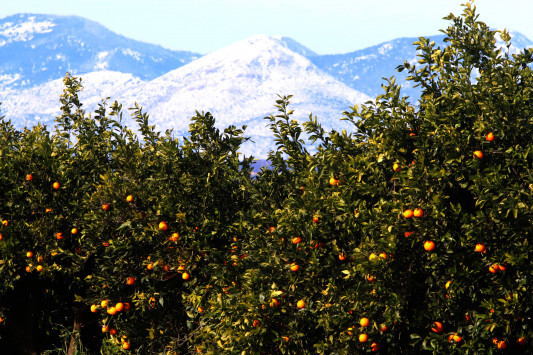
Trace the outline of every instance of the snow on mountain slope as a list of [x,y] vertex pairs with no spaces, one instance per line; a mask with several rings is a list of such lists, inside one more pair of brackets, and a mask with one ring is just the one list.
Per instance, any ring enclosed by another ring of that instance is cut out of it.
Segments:
[[[57,79],[41,85],[31,88],[20,90],[7,89],[0,92],[0,97],[3,101],[1,106],[2,114],[8,119],[13,119],[16,126],[30,126],[38,123],[45,124],[52,127],[54,123],[54,118],[61,114],[59,98],[64,89],[63,79]],[[114,101],[114,97],[118,95],[124,90],[130,90],[144,83],[141,79],[137,78],[130,74],[111,71],[99,71],[81,75],[84,90],[79,94],[81,103],[82,102],[88,113],[96,108],[103,98],[111,97],[110,102]]]
[[18,14],[0,19],[0,89],[27,88],[63,77],[67,71],[74,74],[91,72],[98,70],[111,70],[132,74],[144,80],[150,80],[190,62],[201,55],[184,51],[172,51],[156,45],[139,42],[114,33],[98,23],[79,17],[36,14]]
[[151,114],[152,121],[161,129],[174,128],[178,135],[186,134],[191,117],[195,115],[195,110],[212,112],[220,127],[245,124],[249,127],[245,132],[256,140],[253,150],[256,155],[260,151],[264,156],[266,146],[272,148],[270,131],[265,127],[266,123],[262,118],[277,111],[273,106],[279,95],[294,95],[291,108],[295,110],[295,118],[305,121],[311,112],[318,117],[325,127],[338,129],[350,128],[345,122],[339,121],[342,112],[355,103],[361,103],[371,98],[346,86],[320,70],[306,58],[292,51],[278,39],[261,35],[257,35],[214,52],[158,78],[144,84],[119,96],[119,100],[130,105],[135,101],[144,106],[146,111]]

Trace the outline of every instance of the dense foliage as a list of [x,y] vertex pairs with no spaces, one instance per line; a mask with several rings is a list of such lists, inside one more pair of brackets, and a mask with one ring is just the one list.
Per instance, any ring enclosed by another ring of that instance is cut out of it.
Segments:
[[[532,49],[511,56],[509,34],[491,30],[477,19],[474,6],[466,4],[462,16],[449,15],[450,26],[445,30],[447,46],[439,49],[425,37],[415,43],[420,53],[418,65],[406,62],[397,69],[409,72],[411,81],[422,89],[421,99],[412,104],[391,77],[383,87],[385,92],[374,100],[343,114],[354,126],[353,132],[326,132],[314,117],[302,125],[291,119],[290,96],[277,100],[278,115],[267,117],[278,147],[268,156],[269,168],[252,174],[252,160],[239,155],[244,130],[231,126],[220,132],[210,113],[198,113],[192,120],[189,137],[180,142],[170,132],[158,133],[138,106],[131,110],[139,128],[135,134],[122,123],[122,106],[103,102],[93,116],[86,115],[79,100],[80,80],[67,75],[61,113],[54,133],[41,126],[17,131],[8,120],[0,119],[0,278],[0,347],[15,353],[63,352],[112,353],[338,353],[456,353],[531,352],[533,300],[530,239],[533,235],[533,100]],[[308,135],[316,146],[312,154],[302,137]],[[508,45],[502,49],[496,47],[496,34]]]

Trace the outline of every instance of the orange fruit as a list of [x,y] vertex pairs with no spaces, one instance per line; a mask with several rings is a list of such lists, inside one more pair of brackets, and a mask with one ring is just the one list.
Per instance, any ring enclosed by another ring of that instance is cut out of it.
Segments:
[[295,272],[299,270],[299,266],[297,264],[293,263],[292,263],[290,268],[291,270],[291,271]]
[[367,280],[372,283],[376,281],[376,278],[375,277],[371,275],[367,275]]
[[369,319],[367,318],[361,318],[360,321],[360,325],[363,327],[365,327],[369,325]]
[[91,305],[90,309],[92,313],[96,313],[97,311],[97,305],[93,305],[95,304]]
[[75,234],[74,235],[78,233],[78,232],[77,228],[72,228],[71,230],[71,234]]
[[426,241],[424,244],[424,249],[427,251],[433,251],[435,248],[435,243],[432,241]]
[[26,181],[32,181],[33,178],[31,174],[27,174],[26,177]]
[[434,322],[432,327],[431,330],[436,333],[440,333],[443,332],[443,328],[444,329],[442,324],[443,323],[435,321],[437,322]]
[[282,339],[288,342],[290,338],[287,336],[283,336]]
[[495,137],[493,133],[491,132],[490,132],[486,134],[486,140],[490,142],[492,142],[493,141]]
[[159,223],[158,227],[159,229],[164,231],[168,229],[168,227],[166,223],[166,222],[163,221]]
[[112,335],[116,335],[117,332],[115,328],[111,328],[109,331],[110,334]]
[[388,326],[385,324],[380,325],[380,328],[379,328],[381,332],[386,332],[388,330]]
[[117,311],[115,307],[110,307],[107,309],[107,313],[111,315],[115,315]]
[[505,271],[506,270],[506,266],[502,265],[497,265],[498,269],[501,271]]
[[179,238],[179,234],[177,233],[173,233],[169,238],[170,241],[176,242]]
[[37,262],[43,262],[44,261],[44,257],[42,256],[38,256],[37,258]]
[[489,267],[489,271],[494,274],[494,273],[498,272],[499,268],[500,267],[496,264],[494,264]]
[[339,253],[338,257],[340,261],[341,260],[342,261],[346,259],[346,255],[342,253]]
[[127,203],[128,202],[132,202],[133,200],[133,196],[132,195],[128,195],[126,198]]
[[380,258],[387,259],[387,254],[384,252],[380,253],[379,256]]
[[397,163],[394,163],[393,166],[393,170],[396,172],[401,170],[401,166]]
[[198,309],[197,309],[199,313],[202,313],[204,309],[202,307],[198,307]]
[[375,253],[371,253],[369,256],[369,261],[371,261],[377,258],[378,257]]
[[452,282],[453,281],[447,281],[445,285],[445,287],[447,290],[450,286]]
[[57,232],[59,233],[56,233],[56,236],[57,240],[60,240],[64,238],[63,234],[61,232]]
[[502,341],[498,341],[497,345],[498,349],[505,349],[507,348],[507,344],[503,339]]
[[3,238],[3,237],[0,233],[0,240],[4,239]]
[[101,332],[105,332],[104,333],[108,331],[109,329],[110,328],[106,325],[103,325],[101,330],[103,331]]
[[482,159],[483,157],[483,152],[478,150],[479,151],[474,151],[473,156],[475,158]]
[[3,220],[2,223],[3,226],[7,227],[9,223],[7,220]]
[[359,335],[359,341],[364,343],[365,342],[369,339],[368,338],[367,334],[363,334],[365,333]]
[[119,302],[119,304],[118,302],[115,306],[116,311],[119,312],[123,310],[124,308],[124,304]]
[[271,298],[270,304],[269,302],[270,307],[274,308],[278,306],[279,306],[279,301],[277,299],[273,298],[272,300]]
[[190,277],[189,273],[185,272],[182,274],[182,279],[184,280],[188,280]]
[[30,272],[31,271],[31,267],[29,266],[28,266],[25,268],[26,272]]
[[60,189],[60,184],[58,182],[54,182],[52,187],[54,187],[52,188],[56,190]]
[[302,239],[298,236],[293,238],[292,237],[292,242],[293,244],[297,244],[301,242]]
[[407,237],[408,237],[414,233],[413,231],[406,231],[408,232],[404,232],[404,236]]
[[331,177],[329,181],[329,184],[333,186],[336,185],[338,185],[338,179],[336,179],[333,177]]
[[153,268],[153,264],[151,263],[147,265],[147,269],[149,270],[152,270]]
[[104,211],[107,211],[109,208],[110,207],[109,204],[102,204],[102,206],[101,206]]
[[130,344],[127,342],[123,342],[122,345],[123,349],[127,350],[130,349]]
[[125,304],[124,302],[124,310],[126,310],[126,311],[130,309],[131,307],[131,305],[130,304],[126,302]]
[[319,222],[319,218],[318,215],[314,215],[313,218],[313,223],[318,223]]
[[300,299],[297,303],[297,308],[301,309],[305,307],[305,301],[301,300]]
[[484,244],[480,243],[478,243],[477,245],[476,243],[475,250],[477,252],[485,252],[486,250],[486,248]]
[[43,270],[43,266],[41,265],[37,265],[36,270],[37,271],[39,272]]
[[414,217],[418,217],[418,218],[423,216],[423,210],[420,208],[416,208],[413,213]]
[[126,284],[129,285],[133,285],[135,282],[136,281],[135,278],[134,278],[130,276],[130,277],[127,278]]
[[33,257],[33,252],[32,251],[28,251],[26,254],[26,257],[29,258]]
[[373,342],[371,345],[371,351],[374,352],[380,351],[381,349],[380,343]]
[[527,342],[525,337],[521,337],[517,339],[517,343],[521,346],[522,346],[526,345],[526,341]]
[[462,341],[462,337],[457,334],[455,334],[454,336],[453,334],[453,338],[452,336],[454,342],[458,343]]
[[413,217],[414,212],[412,211],[414,210],[409,209],[407,211],[406,209],[403,213],[404,218],[409,218]]
[[253,327],[259,327],[261,323],[260,322],[260,321],[256,319],[256,320],[253,321]]

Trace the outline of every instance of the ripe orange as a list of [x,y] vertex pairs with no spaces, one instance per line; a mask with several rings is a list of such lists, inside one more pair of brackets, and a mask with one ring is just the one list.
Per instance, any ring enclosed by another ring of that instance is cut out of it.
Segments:
[[381,332],[386,332],[388,330],[388,326],[385,324],[380,325],[380,328],[379,328]]
[[371,345],[371,351],[374,352],[380,351],[381,349],[380,343],[373,342]]
[[331,177],[329,181],[329,184],[333,186],[338,185],[338,179],[336,179],[333,177]]
[[367,334],[363,334],[365,333],[359,335],[359,341],[363,343],[367,341],[368,339],[368,338]]
[[3,220],[2,223],[3,226],[6,227],[7,227],[9,223],[8,220]]
[[43,262],[44,261],[44,257],[42,256],[38,256],[37,258],[37,262]]
[[102,206],[101,206],[104,211],[107,211],[109,209],[110,205],[108,204],[102,204]]
[[450,286],[452,282],[453,281],[447,281],[445,285],[445,287],[447,290]]
[[152,270],[153,268],[153,264],[151,263],[147,265],[147,269],[149,270]]
[[292,263],[290,268],[291,270],[291,271],[295,272],[299,270],[299,266],[297,264],[293,263]]
[[29,251],[26,253],[26,257],[30,258],[33,257],[33,252],[31,251]]
[[301,309],[305,307],[305,301],[301,300],[300,299],[297,303],[297,308]]
[[127,203],[128,202],[132,202],[133,200],[133,196],[132,195],[128,195],[126,198]]
[[170,241],[176,242],[179,238],[179,234],[177,233],[173,233],[169,238]]
[[31,271],[31,267],[29,266],[28,266],[25,268],[26,272],[30,272]]
[[498,272],[499,268],[500,267],[496,264],[494,264],[489,267],[489,271],[494,274],[494,273]]
[[253,321],[253,327],[259,327],[261,323],[260,322],[260,321],[256,319],[256,320]]
[[57,240],[60,240],[64,238],[63,234],[61,232],[57,232],[59,233],[56,233],[56,236]]
[[204,309],[202,307],[198,307],[198,309],[197,309],[199,313],[202,313]]
[[434,322],[432,327],[431,328],[432,331],[436,333],[442,333],[444,328],[443,327],[442,323],[437,321],[435,322]]
[[483,157],[483,152],[478,150],[479,151],[474,151],[473,156],[475,158],[482,159]]
[[313,223],[318,223],[319,222],[319,218],[318,215],[314,215],[313,218]]
[[369,261],[371,261],[377,258],[378,257],[375,253],[371,253],[369,256]]
[[369,319],[367,318],[361,318],[360,321],[360,325],[363,327],[365,327],[369,325]]
[[367,275],[367,280],[372,283],[376,281],[376,278],[375,277],[371,275]]
[[414,233],[413,231],[406,231],[408,232],[404,232],[404,236],[407,237],[408,237]]
[[2,234],[0,234],[0,240],[4,239],[3,238]]
[[27,174],[26,177],[26,181],[32,181],[33,178],[31,174]]
[[115,307],[110,307],[107,309],[107,313],[111,315],[115,315],[117,311]]
[[338,257],[340,261],[341,260],[342,261],[346,259],[346,255],[342,253],[339,253]]
[[282,339],[288,342],[290,338],[287,336],[283,336]]
[[37,271],[39,272],[43,270],[43,266],[41,265],[37,265],[36,270]]
[[293,238],[292,237],[292,242],[293,244],[297,244],[301,242],[302,239],[298,236]]
[[108,331],[109,329],[110,328],[106,325],[103,325],[102,328],[102,332],[104,333]]
[[393,166],[393,170],[396,172],[401,170],[401,166],[397,163],[394,163]]
[[273,298],[269,303],[270,307],[274,308],[278,306],[279,306],[279,301],[277,299]]
[[420,208],[416,208],[413,213],[414,217],[418,217],[418,218],[423,216],[423,210]]
[[90,309],[92,313],[96,313],[97,311],[97,305],[93,305],[95,304],[91,305]]
[[52,187],[54,188],[52,189],[59,190],[60,188],[60,184],[58,182],[54,182]]
[[503,339],[502,341],[498,341],[497,345],[498,349],[505,349],[507,348],[507,344]]
[[71,230],[71,234],[75,234],[74,235],[78,233],[78,232],[77,228],[72,228]]
[[123,349],[127,350],[130,349],[130,344],[127,342],[123,342],[122,345]]
[[477,252],[481,252],[481,253],[486,251],[486,248],[484,244],[480,243],[478,243],[477,245],[476,243],[475,250]]
[[164,231],[168,229],[168,227],[166,223],[166,222],[163,221],[159,223],[158,227],[159,229]]
[[462,337],[457,334],[453,335],[453,341],[457,343],[461,342],[462,341]]
[[115,306],[115,308],[117,312],[121,312],[124,308],[124,304],[119,302],[119,304],[118,302]]
[[116,335],[117,331],[115,328],[111,328],[109,331],[110,334],[112,335]]
[[134,278],[130,276],[130,277],[127,278],[126,284],[129,285],[133,285],[135,282],[136,281],[135,278]]
[[497,266],[500,271],[504,271],[506,270],[506,266],[504,265],[497,265]]
[[435,243],[432,241],[426,241],[424,244],[424,249],[427,251],[433,251],[435,248]]
[[409,218],[413,217],[414,212],[412,211],[414,210],[409,209],[407,211],[406,209],[403,213],[404,218]]
[[384,252],[380,253],[379,256],[380,258],[387,259],[387,254]]
[[487,133],[486,138],[487,141],[491,142],[493,141],[495,137],[493,133],[492,132],[488,132],[490,133]]
[[521,346],[522,346],[526,345],[526,341],[527,342],[525,337],[521,337],[517,339],[517,343]]
[[126,302],[125,304],[124,302],[124,310],[128,311],[131,307],[131,306],[130,304]]
[[188,280],[190,277],[189,273],[185,272],[182,274],[182,279],[184,280]]

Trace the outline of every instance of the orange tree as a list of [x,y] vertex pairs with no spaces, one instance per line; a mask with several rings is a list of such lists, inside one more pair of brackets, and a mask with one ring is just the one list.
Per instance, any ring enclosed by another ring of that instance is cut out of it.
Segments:
[[92,117],[86,116],[78,97],[82,85],[78,79],[66,76],[66,89],[61,98],[62,110],[53,135],[41,126],[19,131],[3,119],[0,136],[2,141],[0,178],[2,198],[1,211],[0,272],[4,281],[1,288],[0,331],[3,348],[31,353],[62,346],[60,336],[64,330],[72,334],[67,352],[73,353],[81,344],[90,351],[116,352],[120,349],[130,349],[145,353],[186,347],[188,329],[195,327],[194,323],[187,324],[186,309],[182,306],[181,292],[211,277],[210,263],[205,260],[222,260],[232,234],[231,227],[248,204],[243,184],[250,179],[250,159],[239,158],[237,151],[243,141],[242,130],[230,126],[221,132],[215,127],[212,115],[198,113],[191,125],[190,136],[181,146],[169,131],[162,135],[148,125],[148,116],[136,107],[133,113],[139,125],[139,136],[122,124],[121,106],[114,102],[109,111],[105,100]]
[[451,25],[445,30],[447,46],[439,49],[425,37],[416,42],[420,67],[406,62],[397,69],[410,72],[409,80],[422,89],[421,98],[414,104],[400,94],[400,88],[391,78],[377,99],[344,114],[354,124],[355,132],[325,132],[314,118],[303,124],[309,136],[319,142],[317,153],[309,154],[300,138],[303,128],[290,119],[289,98],[278,100],[279,116],[269,117],[279,148],[270,154],[271,168],[263,171],[251,185],[253,207],[246,211],[246,222],[233,247],[245,256],[220,273],[209,289],[195,289],[187,298],[188,303],[208,310],[196,316],[201,326],[192,334],[197,351],[210,353],[246,351],[270,353],[337,353],[369,352],[404,353],[422,352],[453,353],[531,352],[533,300],[531,296],[531,248],[533,191],[531,139],[533,135],[531,49],[512,56],[509,52],[510,36],[504,31],[498,33],[506,44],[503,49],[496,48],[496,32],[478,20],[474,7],[468,3],[462,16],[448,15]]

